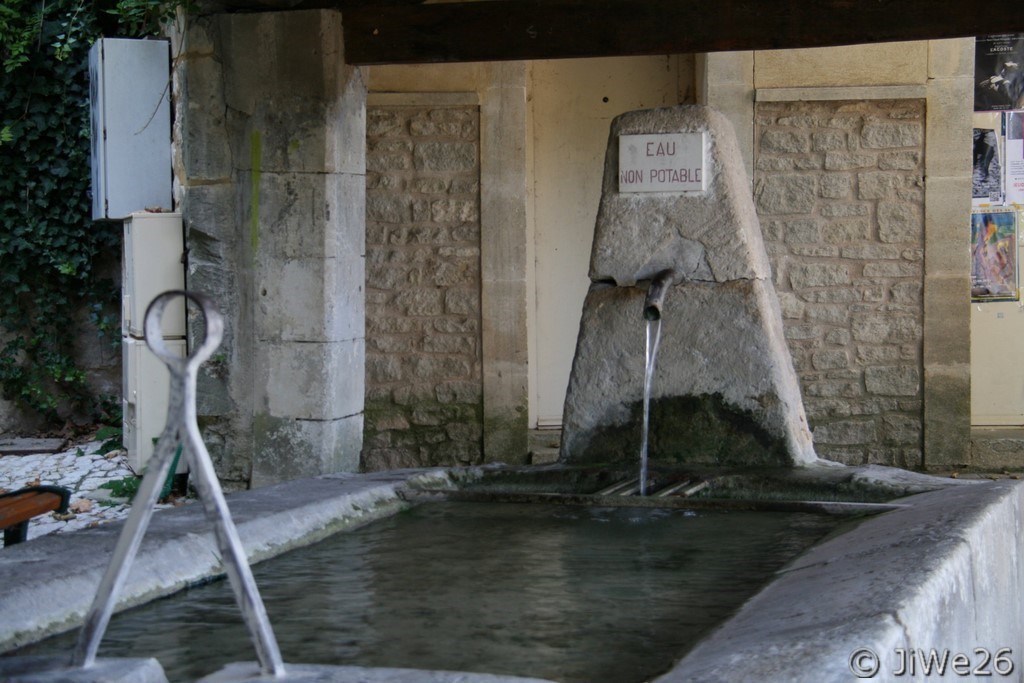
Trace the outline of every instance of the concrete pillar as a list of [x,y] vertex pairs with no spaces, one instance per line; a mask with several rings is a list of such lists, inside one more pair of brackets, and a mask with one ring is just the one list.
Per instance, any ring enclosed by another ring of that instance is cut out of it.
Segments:
[[697,55],[696,71],[698,92],[697,101],[723,114],[732,125],[748,179],[751,184],[754,176],[754,126],[753,119],[755,95],[754,72],[754,52],[750,51],[733,52],[705,53]]
[[226,315],[227,331],[222,352],[208,365],[201,381],[199,417],[220,474],[234,484],[258,486],[297,477],[357,469],[361,450],[364,390],[365,92],[360,71],[343,63],[342,15],[334,11],[220,15],[196,20],[187,34],[179,74],[178,175],[189,250],[188,287],[211,293]]
[[522,61],[494,65],[492,79],[481,99],[481,293],[483,376],[483,449],[485,462],[523,463],[528,453],[528,387],[526,301],[527,296],[526,235],[526,66]]
[[924,285],[924,466],[928,469],[942,469],[966,462],[970,451],[970,277],[969,221],[971,202],[971,156],[970,152],[973,106],[973,77],[974,39],[929,41],[925,176],[925,241],[926,247]]

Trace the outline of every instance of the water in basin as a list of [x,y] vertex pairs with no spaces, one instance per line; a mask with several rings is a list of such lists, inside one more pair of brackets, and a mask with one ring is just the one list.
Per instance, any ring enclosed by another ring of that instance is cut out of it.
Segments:
[[[702,636],[732,613],[786,562],[834,528],[836,519],[812,514],[460,503],[428,504],[254,567],[254,572],[286,661],[457,670],[532,676],[567,682],[639,683],[665,670]],[[254,660],[253,650],[228,584],[219,580],[114,616],[99,656],[155,656],[173,681],[193,680],[230,662]],[[21,650],[20,655],[71,651],[74,631]]]

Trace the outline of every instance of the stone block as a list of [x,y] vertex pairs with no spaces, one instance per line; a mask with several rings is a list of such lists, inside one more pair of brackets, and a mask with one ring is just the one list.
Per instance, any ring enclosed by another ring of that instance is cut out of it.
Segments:
[[865,277],[872,278],[896,278],[915,277],[920,278],[922,274],[922,265],[919,263],[911,263],[900,261],[889,261],[885,262],[871,262],[864,265],[863,273]]
[[822,169],[824,165],[824,160],[822,155],[812,155],[808,156],[799,156],[795,158],[794,169],[798,171],[807,171],[814,170],[816,171]]
[[[367,214],[382,222],[388,222],[364,205],[366,195],[363,177],[349,174],[263,173],[259,178],[256,243],[260,254],[281,258],[326,258],[364,253],[365,247],[365,221]],[[247,187],[242,197],[245,208],[243,219],[250,227],[253,221],[251,187]]]
[[854,170],[858,169],[873,168],[877,167],[877,157],[873,154],[856,153],[836,151],[828,151],[825,157],[825,169],[832,171]]
[[480,191],[480,187],[478,178],[474,176],[464,177],[457,177],[452,179],[449,190],[452,195],[477,195]]
[[965,226],[969,226],[971,181],[969,175],[955,178],[926,178],[928,201],[924,218],[924,235],[928,247],[927,272],[930,276],[950,276],[968,273],[970,269],[970,251],[966,243]]
[[427,194],[446,194],[451,183],[451,179],[447,177],[418,177],[410,180],[409,187],[409,191]]
[[882,344],[897,344],[907,342],[920,341],[922,332],[922,328],[917,316],[910,314],[893,314],[869,312],[854,314],[852,320],[853,339],[859,342]]
[[253,423],[254,448],[251,485],[255,488],[290,480],[327,474],[358,471],[363,435],[363,415],[360,413],[329,420],[311,420],[255,415]]
[[821,241],[822,228],[822,224],[818,221],[814,219],[792,219],[794,220],[778,221],[785,226],[785,242],[790,244],[797,243],[817,243]]
[[880,240],[889,243],[915,243],[919,244],[923,242],[924,228],[923,210],[920,205],[901,202],[890,202],[886,201],[878,203],[877,214]]
[[924,139],[924,126],[919,122],[872,121],[865,124],[861,132],[861,143],[864,148],[873,149],[885,149],[907,147],[919,147]]
[[255,360],[256,367],[257,405],[264,405],[268,418],[328,421],[363,413],[365,374],[365,352],[363,339],[328,343],[266,342],[257,344]]
[[443,298],[444,312],[455,315],[470,315],[477,314],[480,310],[480,296],[478,292],[470,289],[451,289],[443,293]]
[[928,56],[928,41],[884,43],[834,47],[757,51],[756,84],[758,88],[789,87],[797,86],[808,87],[877,85],[923,83],[927,82]]
[[847,133],[843,131],[824,130],[812,132],[812,149],[819,152],[828,151],[842,151],[846,150],[848,146],[847,139]]
[[821,216],[828,218],[840,218],[862,216],[867,216],[870,212],[870,206],[865,203],[847,203],[831,202],[820,204],[819,209]]
[[898,170],[915,170],[919,168],[921,164],[922,156],[921,152],[915,151],[898,151],[896,152],[886,152],[879,155],[878,160],[878,168],[885,171]]
[[814,439],[816,443],[831,445],[847,446],[861,444],[871,444],[877,440],[877,426],[873,420],[867,419],[853,419],[829,422],[825,424],[816,425],[814,429]]
[[973,71],[969,70],[958,77],[933,81],[929,88],[927,103],[929,118],[927,141],[927,153],[925,158],[926,174],[929,178],[939,178],[952,177],[969,178],[972,172],[971,133],[973,126],[973,100],[974,86]]
[[256,282],[257,292],[254,321],[256,337],[262,340],[332,342],[362,338],[365,333],[365,318],[363,296],[365,277],[364,265],[362,256],[342,254],[335,258],[293,258],[283,259],[260,256],[257,263]]
[[437,384],[435,391],[435,397],[438,402],[444,404],[478,404],[482,399],[482,387],[480,383],[469,381],[448,381]]
[[[652,458],[669,457],[701,462],[749,460],[808,462],[815,460],[796,379],[782,335],[781,317],[769,285],[758,280],[717,285],[686,283],[671,287],[665,302],[661,343],[652,392],[667,429],[652,425]],[[571,460],[618,459],[634,451],[628,444],[636,436],[643,381],[643,354],[632,350],[644,348],[641,310],[645,293],[639,288],[593,286],[588,294],[563,417],[562,458]],[[708,414],[735,414],[730,427],[718,435],[724,440],[708,442],[708,430],[699,444],[688,440],[695,436],[686,424],[715,424]],[[733,436],[744,442],[740,451]],[[687,323],[701,319],[699,327]]]
[[869,239],[871,232],[871,223],[865,218],[852,217],[854,218],[837,219],[826,221],[823,227],[823,239],[828,242],[835,243],[854,242],[863,241]]
[[871,394],[893,396],[918,396],[921,388],[921,371],[916,367],[904,366],[867,367],[864,372],[865,388]]
[[[394,108],[372,106],[367,108],[367,137],[372,138],[404,136],[407,132],[407,120],[402,110]],[[368,145],[368,157],[372,155],[373,145]],[[367,161],[369,167],[369,157]]]
[[762,134],[760,141],[760,150],[761,154],[784,153],[792,153],[801,154],[811,151],[811,141],[808,133],[800,130],[770,129]]
[[930,470],[943,469],[963,463],[970,447],[970,363],[951,363],[939,366],[926,363],[924,373],[924,467]]
[[873,346],[863,345],[857,347],[857,352],[856,357],[858,362],[867,365],[893,364],[899,361],[901,357],[899,348],[894,346]]
[[[184,111],[181,127],[184,173],[190,184],[199,181],[225,180],[230,178],[233,170],[233,157],[229,142],[227,124],[222,101],[217,99],[221,84],[219,66],[211,59],[201,59],[189,63],[186,69],[186,80],[183,86],[189,105]],[[209,89],[215,92],[204,92]]]
[[887,199],[893,197],[900,181],[898,176],[892,173],[884,172],[864,172],[858,174],[858,198],[865,200],[872,200]]
[[849,284],[850,280],[849,267],[845,264],[819,263],[796,263],[791,266],[789,270],[791,286],[796,291],[814,287],[828,287]]
[[186,229],[186,238],[189,242],[190,252],[192,248],[192,240],[196,239],[197,233],[202,233],[208,241],[214,241],[223,245],[237,245],[241,237],[239,226],[239,219],[236,213],[237,187],[232,183],[225,182],[212,184],[191,185],[183,188],[181,211]]
[[192,17],[188,24],[184,37],[183,44],[178,47],[182,50],[180,58],[190,58],[200,56],[209,56],[215,53],[216,20],[208,16]]
[[849,366],[849,359],[845,350],[837,349],[823,350],[816,352],[812,355],[812,365],[817,370],[825,370],[845,368]]
[[[866,245],[846,246],[842,247],[841,254],[843,258],[864,261],[895,260],[903,258],[903,248],[893,245],[868,244]],[[872,264],[866,262],[865,267]]]
[[922,297],[923,287],[921,282],[900,282],[892,285],[890,289],[890,299],[894,304],[918,307],[923,306]]
[[479,135],[479,117],[476,109],[467,107],[454,107],[450,108],[435,108],[428,111],[417,113],[410,121],[410,134],[419,137],[434,136],[468,140],[476,140]]
[[475,143],[440,141],[416,143],[413,155],[414,166],[418,171],[437,172],[470,172],[477,168],[478,160],[478,147]]
[[367,382],[374,384],[383,384],[400,381],[404,378],[401,361],[397,357],[388,355],[368,354],[365,360],[366,378]]
[[814,305],[806,307],[806,321],[813,323],[836,324],[846,324],[849,319],[849,310],[846,306],[838,305]]
[[399,195],[368,194],[366,198],[366,212],[368,220],[382,223],[397,224],[409,223],[412,219],[411,203],[407,197]]
[[421,347],[422,351],[429,353],[475,355],[477,348],[477,340],[475,336],[461,335],[432,335],[424,338]]
[[922,436],[922,419],[916,416],[896,415],[887,415],[882,417],[883,442],[891,444],[904,445],[920,445]]
[[0,678],[7,683],[95,683],[99,681],[106,683],[167,683],[166,675],[157,660],[152,658],[144,659],[100,658],[89,668],[68,666],[69,656],[26,656],[0,657]]
[[757,171],[790,171],[795,170],[796,164],[795,159],[788,157],[779,157],[766,155],[764,156],[759,156],[756,162],[756,167]]
[[804,301],[810,303],[855,303],[863,300],[863,294],[860,289],[852,288],[836,288],[820,289],[797,292]]
[[[270,171],[292,171],[365,173],[365,89],[360,70],[345,64],[340,12],[311,10],[290,12],[253,14],[224,14],[219,17],[225,74],[225,98],[227,106],[237,114],[234,121],[235,160],[245,170],[251,168],[252,155],[237,153],[249,149],[251,140],[260,139],[261,168]],[[308,36],[318,36],[319,40],[309,40]]]
[[[740,152],[729,124],[721,114],[701,107],[677,107],[631,112],[614,119],[605,161],[603,189],[591,255],[590,276],[592,280],[612,280],[625,286],[649,278],[664,268],[673,266],[685,277],[723,282],[734,279],[768,277],[770,272]],[[694,132],[705,131],[707,136],[706,192],[697,194],[661,193],[618,193],[618,135],[645,133]],[[632,249],[621,249],[622,244],[632,244]]]
[[430,219],[435,223],[468,222],[476,222],[480,220],[478,202],[474,200],[442,199],[431,202],[430,207]]
[[412,289],[401,291],[395,298],[395,305],[399,311],[408,316],[434,316],[443,314],[445,310],[445,300],[448,294],[452,294],[453,289],[446,292],[435,288],[429,289]]
[[973,38],[957,38],[942,40],[928,40],[928,75],[930,79],[942,79],[959,77],[965,74],[973,74],[975,54],[975,42]]
[[924,289],[924,314],[925,328],[924,361],[926,366],[939,365],[957,366],[970,363],[970,285],[967,277],[951,275],[947,277],[926,277]]
[[817,176],[809,175],[771,175],[760,180],[755,191],[758,213],[764,215],[797,214],[809,214],[815,205],[817,190]]
[[823,174],[819,180],[819,194],[822,198],[831,199],[844,199],[849,196],[851,188],[851,179],[849,175],[843,174]]

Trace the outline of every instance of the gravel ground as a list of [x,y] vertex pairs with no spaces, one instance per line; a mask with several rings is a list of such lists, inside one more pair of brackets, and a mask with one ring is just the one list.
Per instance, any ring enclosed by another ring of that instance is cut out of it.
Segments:
[[135,476],[127,464],[125,451],[119,450],[104,455],[97,453],[103,443],[97,441],[74,446],[63,452],[26,455],[0,455],[0,490],[16,490],[25,486],[44,484],[61,486],[71,490],[70,514],[61,516],[54,513],[38,516],[29,523],[28,541],[44,535],[69,532],[124,518],[130,509],[127,500],[111,498],[109,489],[99,488],[106,482]]

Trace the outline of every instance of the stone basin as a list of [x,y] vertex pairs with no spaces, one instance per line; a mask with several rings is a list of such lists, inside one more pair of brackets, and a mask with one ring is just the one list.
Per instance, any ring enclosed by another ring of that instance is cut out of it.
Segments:
[[[831,489],[835,499],[859,504],[872,497],[888,511],[864,517],[845,534],[826,540],[792,562],[733,617],[699,643],[658,680],[800,681],[849,680],[852,665],[862,666],[864,648],[876,654],[883,680],[893,676],[901,653],[936,648],[975,657],[979,648],[994,655],[1002,648],[1015,648],[1024,633],[1024,617],[1015,603],[1024,586],[1021,519],[1024,483],[1015,481],[957,482],[882,467],[840,468],[829,467],[756,474],[719,483],[717,491],[739,493],[757,488],[762,501],[779,500],[779,493],[805,492],[804,501],[820,499]],[[523,493],[564,495],[614,478],[599,468],[479,468],[397,471],[377,474],[330,476],[291,482],[228,497],[248,555],[255,562],[405,509],[420,495]],[[7,650],[77,626],[89,604],[120,528],[114,524],[69,535],[40,538],[0,552],[0,581],[9,588],[0,597],[0,648]],[[221,574],[214,541],[197,505],[157,514],[121,598],[120,608],[138,604]],[[1021,656],[1016,649],[999,662]]]

